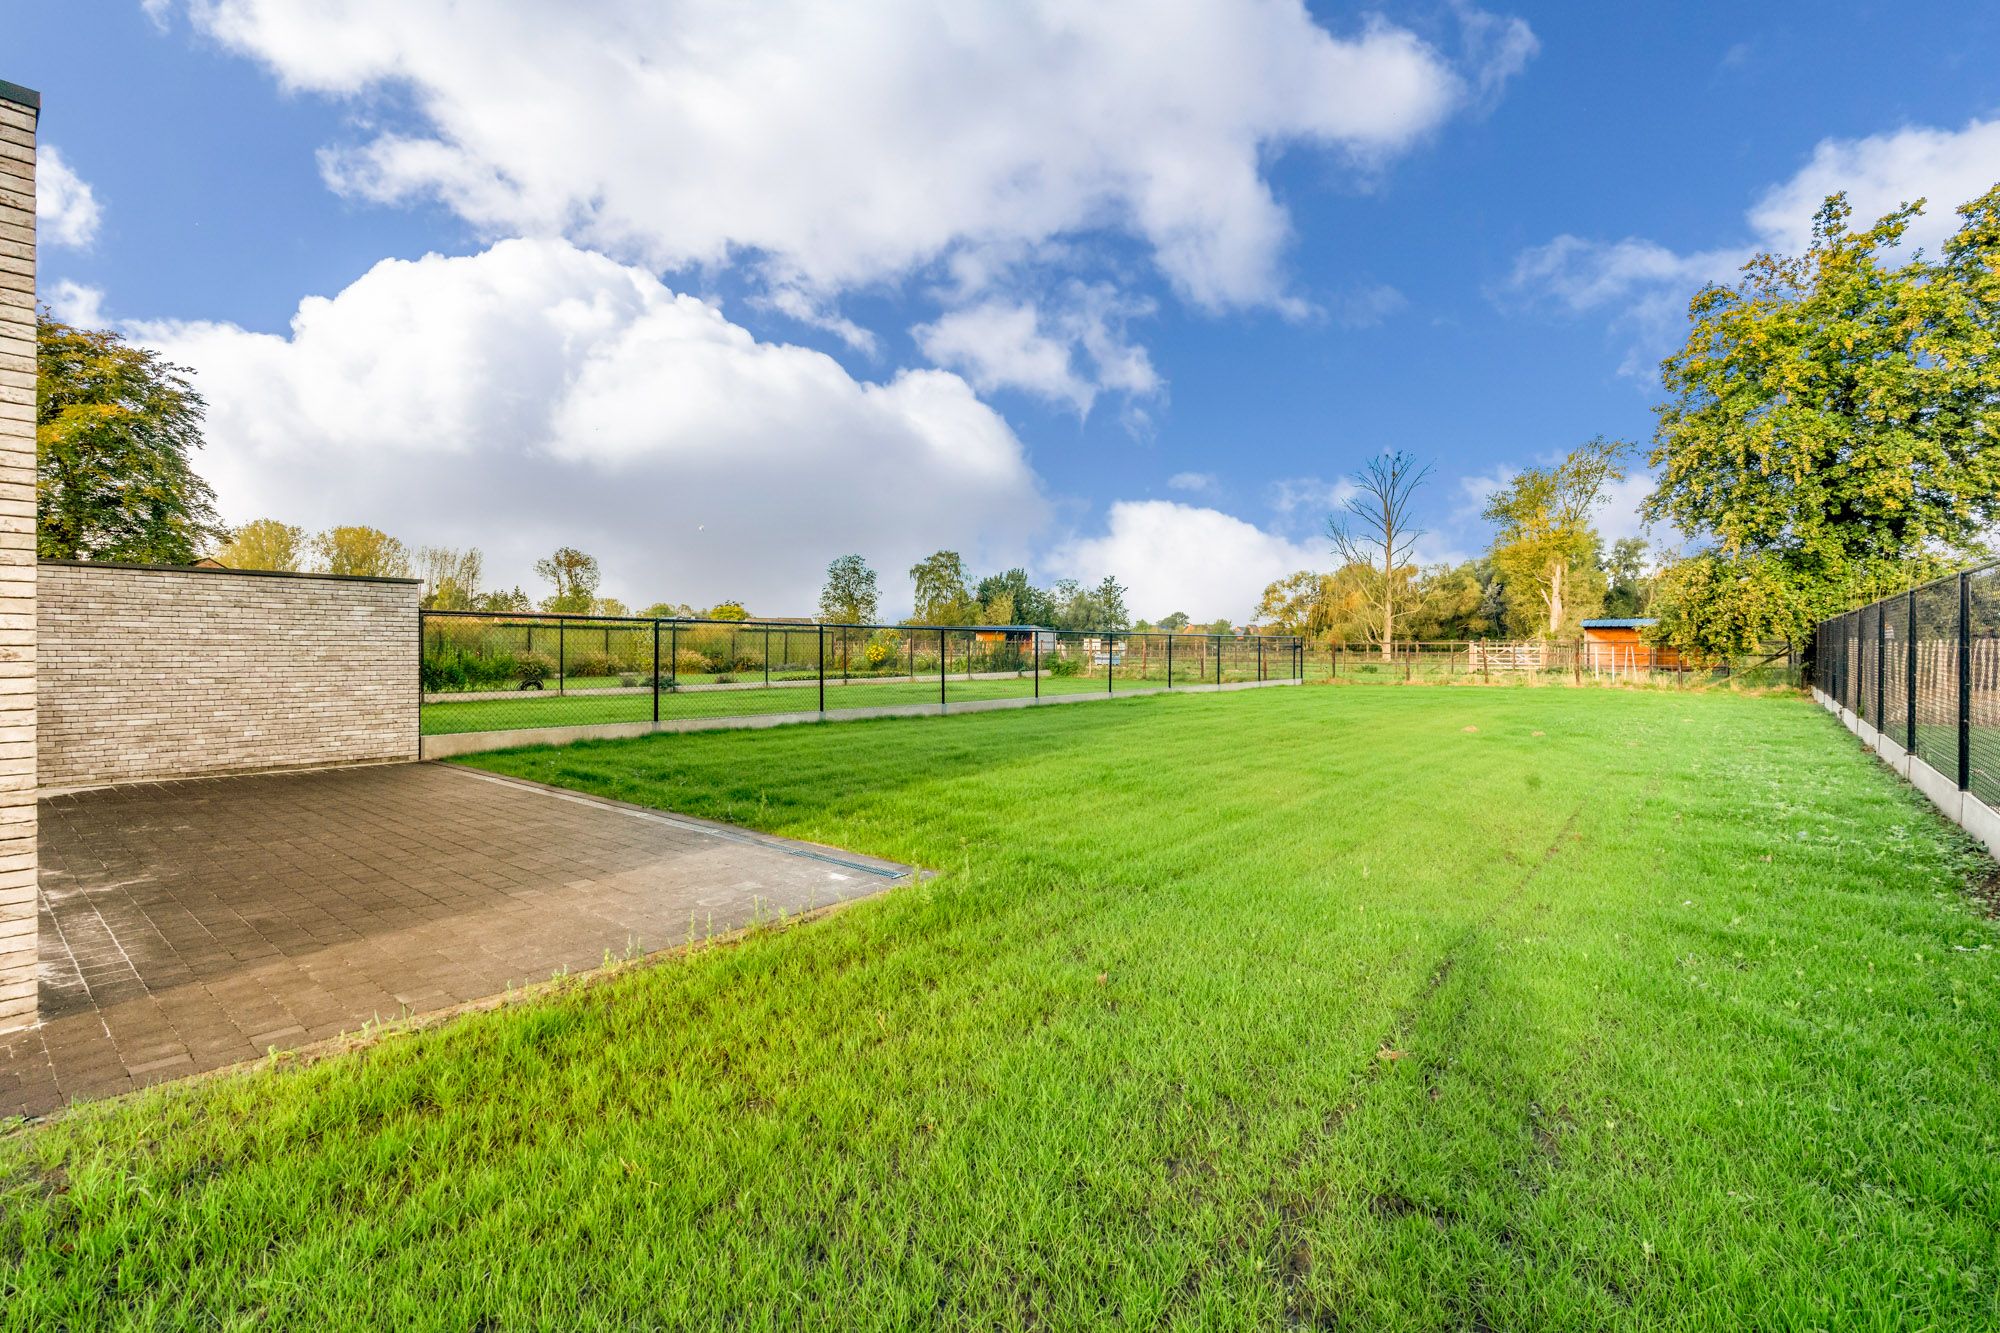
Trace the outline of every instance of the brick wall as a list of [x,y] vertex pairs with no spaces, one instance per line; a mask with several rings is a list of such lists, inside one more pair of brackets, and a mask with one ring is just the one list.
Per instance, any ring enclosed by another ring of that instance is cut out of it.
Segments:
[[34,177],[39,98],[28,90],[0,81],[0,1032],[35,1022],[37,941],[35,611],[35,188]]
[[174,777],[416,758],[418,585],[412,581],[273,575],[231,571],[44,562],[40,567],[39,642],[41,677],[40,785],[48,789]]

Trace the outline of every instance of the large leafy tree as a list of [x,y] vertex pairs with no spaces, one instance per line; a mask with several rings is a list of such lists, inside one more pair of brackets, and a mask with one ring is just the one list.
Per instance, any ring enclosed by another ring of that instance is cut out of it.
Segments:
[[326,574],[406,578],[411,576],[412,566],[409,552],[400,540],[378,529],[363,525],[335,526],[315,535],[310,542],[320,570]]
[[1623,476],[1621,461],[1630,445],[1599,437],[1579,446],[1554,467],[1525,469],[1489,498],[1483,514],[1496,528],[1490,560],[1512,587],[1529,595],[1512,600],[1537,607],[1536,627],[1551,638],[1565,631],[1580,609],[1573,594],[1584,591],[1596,571],[1597,538],[1592,519],[1606,487]]
[[[2000,195],[1998,186],[1959,209],[1963,223],[1937,259],[1898,248],[1921,200],[1856,231],[1845,196],[1830,196],[1815,218],[1811,244],[1803,256],[1758,255],[1735,286],[1707,286],[1693,297],[1686,345],[1662,365],[1668,401],[1659,406],[1652,459],[1661,476],[1645,512],[1714,547],[1714,561],[1662,585],[1676,599],[1786,581],[1793,593],[1758,602],[1800,617],[1791,635],[1816,616],[1976,553],[2000,516]],[[1683,608],[1685,623],[1751,626],[1761,617]]]
[[819,598],[820,620],[838,624],[873,624],[879,619],[878,575],[858,553],[837,557],[828,567],[826,580]]
[[43,314],[37,320],[37,548],[43,558],[187,564],[227,533],[218,523],[211,489],[192,467],[192,455],[200,446],[205,403],[186,377],[188,372],[148,350],[129,345],[114,332],[76,328]]
[[233,530],[215,556],[218,562],[232,569],[298,572],[303,569],[307,553],[307,539],[303,528],[272,518],[259,518]]
[[1378,638],[1384,658],[1391,656],[1399,604],[1414,572],[1412,561],[1416,539],[1422,535],[1411,517],[1415,494],[1428,477],[1432,468],[1400,450],[1377,455],[1352,477],[1353,492],[1343,505],[1343,512],[1328,518],[1328,531],[1335,553],[1350,567],[1370,571],[1369,594],[1381,628]]
[[[1055,608],[1049,593],[1031,583],[1024,569],[1016,567],[981,579],[973,593],[983,609],[983,618],[993,624],[1023,624],[1053,626],[1055,619]],[[1011,605],[1011,613],[1003,618],[999,610],[1005,605]]]
[[468,610],[474,608],[479,597],[483,571],[483,556],[478,548],[454,548],[435,546],[419,547],[416,563],[424,586],[423,605],[428,608],[442,610]]
[[554,612],[587,613],[592,610],[601,575],[597,559],[574,547],[565,546],[536,561],[534,569],[537,575],[552,585],[553,591],[541,603],[544,610]]
[[917,623],[935,625],[967,624],[977,619],[977,606],[967,588],[967,575],[962,557],[957,551],[941,550],[922,560],[908,571],[914,584],[915,602],[914,618]]

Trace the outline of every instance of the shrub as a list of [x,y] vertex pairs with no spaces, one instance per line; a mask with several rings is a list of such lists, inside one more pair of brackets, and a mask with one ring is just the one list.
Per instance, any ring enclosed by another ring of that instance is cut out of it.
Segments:
[[715,665],[706,654],[694,649],[682,648],[674,656],[674,666],[677,674],[688,675],[697,675],[706,674],[713,670]]
[[712,681],[717,684],[731,684],[736,683],[736,676],[731,673],[726,672],[716,674]]
[[902,653],[901,637],[894,630],[880,630],[870,637],[863,651],[864,659],[869,667],[878,670],[894,665],[900,660]]
[[610,676],[617,673],[618,665],[609,654],[592,651],[582,651],[568,653],[565,667],[567,676],[580,677],[595,677]]
[[1044,656],[1043,667],[1051,677],[1073,677],[1081,674],[1083,663],[1081,656],[1077,654],[1060,654],[1052,656]]
[[540,653],[524,655],[518,659],[514,673],[523,689],[540,689],[548,679],[556,674],[556,665],[552,659]]

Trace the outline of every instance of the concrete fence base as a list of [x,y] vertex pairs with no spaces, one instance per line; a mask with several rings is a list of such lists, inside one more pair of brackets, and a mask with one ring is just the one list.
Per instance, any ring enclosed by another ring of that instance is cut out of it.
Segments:
[[1153,696],[1224,692],[1300,685],[1296,679],[1153,688],[1008,699],[884,706],[866,708],[668,720],[427,735],[421,739],[421,758],[428,760],[535,744],[564,744],[579,740],[620,739],[663,733],[766,728],[804,723],[839,722],[877,718],[935,716]]
[[1955,778],[1942,773],[1816,687],[1812,696],[1876,753],[1887,764],[1919,790],[1949,818],[1977,838],[2000,859],[2000,813],[1972,793],[1958,789]]

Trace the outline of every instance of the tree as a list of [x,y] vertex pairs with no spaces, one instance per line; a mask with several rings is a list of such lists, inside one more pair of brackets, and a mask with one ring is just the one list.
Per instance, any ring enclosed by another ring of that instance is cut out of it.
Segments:
[[593,604],[595,591],[600,581],[599,565],[595,558],[573,547],[562,546],[547,557],[537,560],[534,567],[537,575],[552,584],[554,591],[542,601],[543,610],[553,612],[587,613]]
[[1751,650],[1773,638],[1794,645],[1801,642],[1815,618],[1808,599],[1781,558],[1768,554],[1732,558],[1709,552],[1669,563],[1658,576],[1654,599],[1660,622],[1648,632],[1648,640],[1673,646],[1691,661],[1705,661]]
[[1161,618],[1158,625],[1159,629],[1168,633],[1180,633],[1188,627],[1190,619],[1186,612],[1176,611]]
[[205,403],[186,377],[190,372],[147,350],[130,346],[116,333],[74,328],[43,314],[37,319],[36,398],[37,476],[37,553],[44,558],[187,564],[227,534],[217,520],[212,490],[193,469],[191,456],[200,446]]
[[1653,595],[1653,580],[1647,572],[1646,543],[1642,538],[1630,537],[1617,540],[1610,556],[1601,563],[1607,586],[1603,608],[1606,615],[1616,617],[1637,617],[1646,614]]
[[1329,515],[1328,529],[1335,551],[1346,563],[1376,571],[1374,602],[1379,612],[1383,658],[1390,656],[1395,635],[1397,600],[1410,575],[1409,562],[1420,531],[1412,526],[1410,510],[1414,495],[1432,469],[1401,450],[1375,456],[1353,478],[1357,492],[1343,504],[1347,516]]
[[303,529],[272,518],[259,518],[233,530],[215,556],[218,562],[232,569],[265,570],[296,573],[303,569],[307,540]]
[[[1023,569],[1017,567],[981,579],[973,593],[983,609],[982,618],[989,624],[1018,624],[1053,626],[1055,622],[1055,607],[1049,593],[1033,585]],[[1005,618],[996,615],[995,608],[1003,594],[1011,595],[1012,612]]]
[[318,571],[338,575],[408,578],[411,574],[411,563],[408,551],[399,540],[378,529],[361,525],[335,526],[316,535],[310,540]]
[[418,549],[416,562],[423,585],[423,604],[426,608],[442,610],[472,610],[479,593],[484,558],[478,548],[454,548],[425,546]]
[[1234,634],[1234,628],[1231,621],[1227,618],[1219,618],[1207,627],[1210,634],[1221,636],[1229,636]]
[[1893,268],[1885,262],[1923,202],[1898,208],[1864,230],[1853,231],[1845,195],[1830,195],[1816,216],[1804,256],[1757,255],[1734,286],[1705,286],[1692,298],[1686,344],[1661,367],[1669,400],[1657,407],[1652,461],[1661,474],[1643,512],[1717,548],[1718,562],[1674,575],[1676,597],[1738,585],[1715,577],[1719,570],[1753,571],[1757,587],[1782,577],[1817,612],[1896,587],[1979,551],[2000,510],[2000,185],[1958,210],[1963,220],[1938,261],[1917,252]]
[[820,595],[819,609],[821,621],[841,624],[873,624],[879,619],[879,598],[876,574],[857,553],[836,558],[828,567],[826,581]]
[[953,625],[970,623],[976,618],[975,607],[966,585],[966,573],[961,556],[956,551],[940,550],[914,566],[909,571],[915,590],[915,623],[931,625]]
[[1111,630],[1121,630],[1127,628],[1131,620],[1124,599],[1127,587],[1117,582],[1112,575],[1107,574],[1093,591],[1092,595],[1098,608],[1099,622],[1096,627]]
[[640,616],[653,619],[689,619],[698,618],[699,613],[688,604],[675,604],[663,602],[656,602],[639,611]]
[[499,613],[528,612],[532,607],[531,600],[524,590],[517,586],[509,590],[494,590],[478,594],[473,600],[472,609],[484,612]]
[[726,599],[703,614],[705,619],[720,621],[740,622],[749,620],[749,613],[741,602]]
[[1497,527],[1490,559],[1512,586],[1531,591],[1539,602],[1544,633],[1552,638],[1562,632],[1574,609],[1568,595],[1578,566],[1594,574],[1597,538],[1591,520],[1606,486],[1624,476],[1619,462],[1631,446],[1599,436],[1575,449],[1555,467],[1526,469],[1489,498],[1483,515]]
[[1331,601],[1334,590],[1334,576],[1310,570],[1303,570],[1268,584],[1254,614],[1255,620],[1273,625],[1282,633],[1318,639],[1332,628]]

